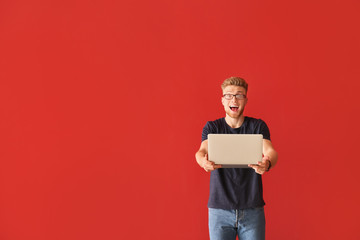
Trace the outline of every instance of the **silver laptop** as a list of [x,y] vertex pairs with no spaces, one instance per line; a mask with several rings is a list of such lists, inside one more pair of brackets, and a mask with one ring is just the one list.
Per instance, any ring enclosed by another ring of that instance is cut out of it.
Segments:
[[248,164],[256,164],[262,160],[263,140],[263,134],[208,134],[208,159],[216,164],[221,164],[223,168],[244,168],[248,167]]

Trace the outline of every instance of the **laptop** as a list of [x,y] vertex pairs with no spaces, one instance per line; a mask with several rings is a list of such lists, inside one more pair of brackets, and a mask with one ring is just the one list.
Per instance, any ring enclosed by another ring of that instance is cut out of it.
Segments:
[[256,164],[260,161],[262,161],[263,139],[263,134],[208,134],[208,159],[216,164],[221,164],[223,168],[247,168],[249,164]]

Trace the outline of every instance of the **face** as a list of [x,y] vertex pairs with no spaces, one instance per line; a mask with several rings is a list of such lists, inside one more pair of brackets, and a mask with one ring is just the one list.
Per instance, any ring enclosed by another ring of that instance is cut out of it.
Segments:
[[223,90],[223,94],[229,94],[233,95],[240,94],[244,95],[246,97],[243,99],[238,99],[234,96],[232,96],[231,100],[228,100],[224,98],[226,97],[222,97],[222,103],[224,107],[224,109],[227,115],[233,118],[239,118],[243,113],[246,103],[247,103],[246,92],[245,88],[239,86],[229,85]]

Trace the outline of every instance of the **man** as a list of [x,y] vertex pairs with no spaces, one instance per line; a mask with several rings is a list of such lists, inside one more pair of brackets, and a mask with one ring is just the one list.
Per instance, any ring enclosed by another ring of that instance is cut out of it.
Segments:
[[[259,119],[244,116],[243,112],[248,100],[247,95],[248,89],[248,85],[244,79],[237,77],[230,77],[223,82],[221,86],[223,93],[222,102],[226,114],[225,118],[221,118],[214,121],[207,122],[202,133],[202,142],[200,148],[195,156],[198,164],[202,168],[207,172],[211,172],[210,183],[210,192],[208,204],[209,212],[209,231],[211,240],[235,240],[238,234],[239,240],[250,239],[265,239],[265,219],[263,206],[265,205],[263,198],[262,179],[262,175],[268,171],[276,165],[278,157],[276,152],[271,143],[269,130],[265,122]],[[263,134],[263,156],[262,161],[257,164],[249,165],[249,168],[222,168],[207,158],[208,148],[208,144],[207,135],[211,133],[228,134]]]

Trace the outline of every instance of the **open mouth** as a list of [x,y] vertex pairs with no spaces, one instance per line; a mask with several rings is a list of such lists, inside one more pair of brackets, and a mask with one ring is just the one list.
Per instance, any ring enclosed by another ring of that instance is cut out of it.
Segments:
[[235,106],[234,106],[230,106],[231,111],[237,112],[236,111],[240,108]]

